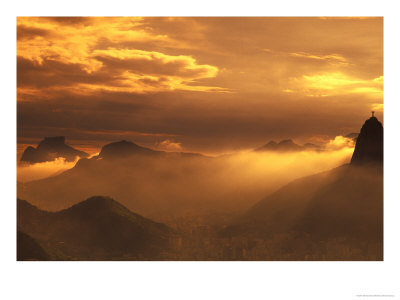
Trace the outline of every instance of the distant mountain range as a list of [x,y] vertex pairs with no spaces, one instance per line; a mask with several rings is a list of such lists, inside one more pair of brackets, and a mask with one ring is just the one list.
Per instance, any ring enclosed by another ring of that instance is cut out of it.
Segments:
[[23,200],[17,200],[18,244],[18,260],[33,259],[43,260],[47,259],[60,260],[102,260],[125,259],[139,259],[152,260],[160,258],[160,253],[169,249],[169,238],[175,234],[173,230],[162,223],[158,223],[134,213],[113,199],[106,197],[97,196],[92,197],[69,208],[58,212],[49,212],[40,210]]
[[67,161],[75,161],[76,158],[85,158],[90,155],[82,151],[77,150],[70,146],[65,144],[65,136],[58,136],[56,137],[47,137],[38,144],[37,149],[29,145],[25,150],[21,158],[21,162],[25,162],[33,164],[42,162],[53,161],[57,158],[63,158]]
[[[25,183],[18,183],[18,197],[26,199],[39,208],[54,211],[64,209],[75,204],[81,199],[87,198],[95,194],[106,195],[111,195],[132,210],[150,216],[155,211],[174,213],[181,209],[186,209],[181,205],[188,200],[190,184],[201,185],[203,170],[196,167],[197,163],[200,167],[213,158],[194,153],[158,151],[143,147],[125,140],[108,144],[103,147],[98,155],[91,158],[81,158],[73,168],[54,176]],[[194,196],[199,198],[200,206],[206,199],[199,194]],[[182,183],[182,190],[170,187]],[[196,168],[196,173],[188,173],[184,171]],[[200,181],[192,177],[200,177]],[[194,189],[199,190],[198,186]]]
[[[310,143],[306,143],[302,145],[297,144],[290,139],[285,139],[287,140],[283,140],[278,143],[274,141],[271,141],[264,145],[260,147],[255,149],[254,151],[263,152],[261,151],[283,152],[289,152],[312,151],[323,151],[325,147]],[[351,133],[345,136],[345,137],[353,140],[356,141],[359,134],[357,133]]]
[[[86,158],[90,156],[87,153],[76,149],[66,144],[64,136],[58,136],[54,137],[46,137],[40,142],[36,148],[29,146],[24,150],[20,161],[32,164],[43,162],[53,161],[58,158],[62,158],[69,162],[75,161],[78,158]],[[124,140],[115,142],[103,146],[98,156],[93,157],[93,159],[106,159],[110,160],[121,159],[136,155],[175,155],[192,157],[201,155],[196,153],[174,152],[168,152],[155,150],[140,146],[134,143]],[[311,143],[307,143],[303,145],[299,145],[295,143],[290,139],[279,141],[279,143],[272,141],[254,150],[255,151],[295,152],[308,150],[315,151],[322,151],[323,147]],[[347,137],[356,140],[358,135],[357,133],[352,133],[346,136]]]
[[350,249],[347,253],[342,253],[338,250],[330,259],[337,260],[353,259],[351,249],[360,252],[364,260],[370,253],[374,259],[383,260],[383,125],[373,116],[362,127],[350,165],[345,165],[327,172],[301,178],[290,183],[271,195],[262,200],[221,232],[221,236],[228,237],[250,236],[274,239],[280,235],[288,235],[282,244],[293,252],[298,251],[309,242],[319,245],[335,244],[342,245],[344,249]]
[[322,150],[322,147],[319,146],[311,143],[307,143],[303,145],[299,145],[295,143],[290,139],[286,139],[288,140],[283,140],[278,143],[274,142],[276,141],[271,141],[263,146],[256,149],[254,150],[257,151],[271,151],[288,152],[292,152],[303,151],[307,150],[318,151]]
[[[236,186],[252,198],[244,202],[240,194],[226,186],[226,192],[221,192],[221,182],[225,185],[229,184],[222,176],[226,171],[227,166],[231,165],[229,156],[215,158],[193,153],[156,151],[125,140],[105,145],[97,156],[89,158],[81,158],[74,167],[54,176],[38,180],[18,184],[18,197],[29,200],[33,204],[41,209],[56,211],[69,207],[77,203],[80,199],[84,199],[96,194],[113,196],[131,210],[160,221],[167,215],[173,215],[186,214],[189,209],[194,212],[218,208],[221,211],[246,209],[260,197],[262,191],[266,192],[275,185],[285,184],[284,178],[270,178],[266,184],[257,182]],[[277,151],[301,151],[305,149],[315,149],[319,151],[318,147],[312,144],[297,145],[290,139],[277,144],[271,143],[259,151],[264,151],[268,148]],[[238,174],[238,182],[241,176],[246,177],[244,170],[244,174]],[[225,200],[229,197],[231,205]]]

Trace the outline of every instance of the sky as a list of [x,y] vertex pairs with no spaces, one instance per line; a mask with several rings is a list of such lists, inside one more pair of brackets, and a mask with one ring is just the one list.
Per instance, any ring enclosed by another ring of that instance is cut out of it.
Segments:
[[86,18],[58,18],[18,17],[17,22],[17,138],[19,151],[29,144],[35,144],[46,136],[65,135],[68,143],[80,149],[93,153],[106,143],[123,139],[156,149],[172,151],[188,151],[216,154],[256,148],[272,140],[278,141],[289,138],[300,144],[308,142],[323,144],[336,137],[358,131],[374,109],[377,118],[383,121],[383,18],[283,18],[277,17],[229,18],[132,18],[128,17]]

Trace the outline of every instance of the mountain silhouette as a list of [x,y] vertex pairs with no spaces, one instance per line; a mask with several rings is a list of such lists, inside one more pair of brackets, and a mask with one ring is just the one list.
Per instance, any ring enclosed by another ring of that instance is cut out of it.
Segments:
[[111,143],[103,146],[98,156],[93,157],[93,160],[97,160],[101,159],[110,160],[131,158],[133,156],[148,156],[152,157],[156,156],[177,157],[177,156],[186,157],[205,157],[198,153],[176,152],[167,152],[158,150],[154,150],[146,147],[140,146],[132,142],[124,140],[119,141]]
[[333,260],[341,260],[345,259],[358,260],[383,260],[383,169],[382,136],[383,128],[377,118],[369,118],[361,129],[351,163],[329,171],[301,178],[291,182],[277,191],[259,202],[225,229],[221,231],[221,235],[227,237],[250,236],[274,240],[279,235],[289,235],[282,243],[282,247],[292,249],[293,252],[298,251],[302,246],[307,244],[318,245],[322,248],[313,252],[327,253],[331,244],[342,248],[329,258]]
[[124,140],[108,144],[102,147],[101,151],[99,154],[98,158],[103,159],[108,159],[125,158],[137,154],[155,155],[163,153],[162,151],[156,151],[148,148],[142,147],[130,141]]
[[67,161],[74,161],[77,157],[82,158],[88,157],[89,155],[82,151],[77,150],[72,147],[65,144],[65,136],[58,136],[56,137],[46,137],[40,142],[36,148],[29,146],[25,149],[21,158],[21,162],[33,163],[37,163],[51,161],[55,160],[57,158],[63,158]]
[[301,146],[295,143],[290,139],[286,139],[288,140],[283,140],[278,143],[274,142],[276,141],[271,141],[263,146],[256,149],[254,150],[257,151],[268,151],[289,152],[295,152],[309,150],[316,150],[316,151],[320,150],[320,147],[314,144],[310,143],[306,143],[306,144]]
[[[184,211],[183,205],[189,206],[188,196],[192,199],[190,203],[194,203],[193,198],[197,197],[199,205],[205,204],[205,198],[199,192],[196,196],[191,195],[193,189],[198,190],[205,177],[210,176],[209,171],[206,175],[202,175],[210,169],[205,166],[212,158],[194,153],[158,151],[143,147],[127,141],[121,141],[105,145],[97,156],[90,158],[81,158],[74,167],[56,175],[38,180],[18,184],[18,198],[29,199],[30,203],[41,209],[52,211],[56,211],[67,208],[79,202],[79,199],[85,199],[95,194],[109,195],[115,198],[129,209],[146,216],[155,217],[154,212],[175,214],[180,210]],[[185,188],[174,188],[178,183]],[[216,199],[209,199],[210,204]],[[204,194],[208,192],[202,187]]]
[[362,127],[356,143],[355,149],[351,161],[351,165],[360,165],[374,163],[383,163],[383,127],[376,117],[372,117],[366,121]]
[[47,251],[52,259],[62,260],[146,259],[158,259],[161,252],[168,250],[168,238],[174,234],[173,230],[163,224],[152,221],[132,212],[125,207],[109,197],[95,196],[64,210],[56,212],[42,211],[23,200],[17,200],[17,217],[18,227],[39,242],[46,246]]

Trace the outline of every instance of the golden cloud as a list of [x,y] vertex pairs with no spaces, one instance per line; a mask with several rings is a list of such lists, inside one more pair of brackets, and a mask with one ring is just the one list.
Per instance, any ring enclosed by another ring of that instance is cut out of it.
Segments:
[[383,95],[383,76],[369,80],[353,77],[340,72],[329,72],[325,73],[321,73],[309,75],[303,75],[302,77],[292,78],[290,81],[290,87],[286,88],[283,92],[291,92],[295,91],[310,96],[319,96],[317,97],[353,94],[363,94],[372,98],[382,99]]
[[[91,91],[101,89],[109,91],[136,92],[142,93],[146,92],[176,90],[215,91],[225,91],[219,87],[212,87],[198,84],[197,80],[216,77],[219,69],[215,66],[203,64],[198,64],[194,57],[186,55],[169,55],[161,52],[141,50],[133,46],[128,47],[124,44],[141,43],[173,43],[167,35],[158,35],[141,27],[143,18],[88,18],[80,22],[75,22],[74,18],[26,18],[22,17],[17,20],[18,39],[17,48],[18,57],[30,61],[36,67],[37,75],[41,74],[41,68],[52,62],[61,65],[79,68],[82,74],[75,70],[76,79],[69,84],[63,84],[73,91],[86,94]],[[63,88],[62,79],[58,84],[58,88]],[[28,86],[18,85],[27,90]]]
[[342,136],[336,136],[335,138],[329,141],[326,145],[326,149],[329,150],[336,150],[344,148],[348,148],[353,149],[355,145],[355,142],[350,138],[349,138]]

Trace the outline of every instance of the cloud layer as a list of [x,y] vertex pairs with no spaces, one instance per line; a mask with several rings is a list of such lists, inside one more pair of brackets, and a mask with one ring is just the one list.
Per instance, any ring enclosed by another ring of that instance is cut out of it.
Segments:
[[321,139],[325,142],[339,135],[357,132],[372,109],[381,120],[383,108],[383,18],[106,18],[52,18],[22,17],[17,20],[18,139],[20,143],[32,143],[47,135],[65,135],[71,140],[101,144],[118,139],[128,139],[150,146],[168,139],[188,150],[212,153],[228,152],[260,146],[272,139],[292,138],[301,143]]

